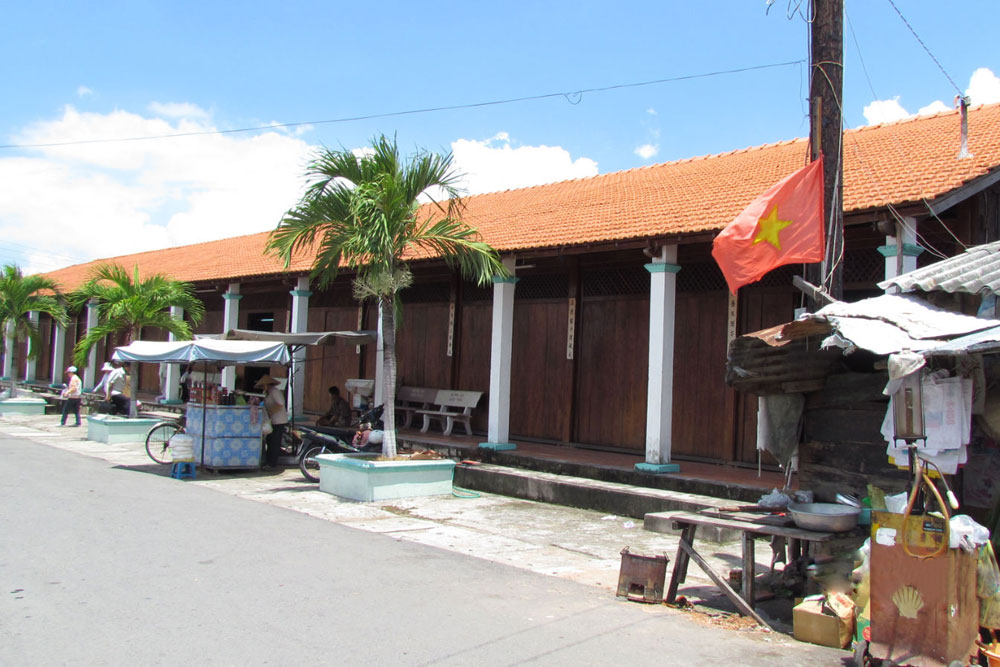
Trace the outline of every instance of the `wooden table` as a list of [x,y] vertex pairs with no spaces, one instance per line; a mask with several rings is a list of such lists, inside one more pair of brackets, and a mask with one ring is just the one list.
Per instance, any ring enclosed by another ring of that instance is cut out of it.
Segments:
[[[689,561],[693,559],[713,582],[736,606],[742,614],[749,616],[762,626],[770,629],[769,625],[755,610],[755,553],[754,542],[755,538],[779,536],[789,540],[789,545],[794,556],[798,556],[814,542],[827,542],[836,537],[835,533],[810,531],[794,527],[753,522],[752,518],[736,518],[732,515],[697,513],[679,511],[668,515],[675,530],[681,530],[680,541],[665,601],[672,604],[676,601],[678,585],[685,581]],[[741,533],[742,551],[742,591],[738,594],[724,578],[717,574],[694,548],[695,533],[699,526],[736,530]]]

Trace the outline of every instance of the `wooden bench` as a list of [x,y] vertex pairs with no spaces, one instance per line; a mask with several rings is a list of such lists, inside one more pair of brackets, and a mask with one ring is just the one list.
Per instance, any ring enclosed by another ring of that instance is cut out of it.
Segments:
[[472,411],[478,403],[484,392],[410,387],[401,387],[397,395],[403,403],[396,408],[406,415],[404,426],[408,427],[412,422],[412,417],[417,414],[424,418],[420,431],[425,434],[429,429],[431,421],[435,419],[442,421],[444,435],[451,435],[456,422],[463,423],[467,435],[472,435],[471,422]]

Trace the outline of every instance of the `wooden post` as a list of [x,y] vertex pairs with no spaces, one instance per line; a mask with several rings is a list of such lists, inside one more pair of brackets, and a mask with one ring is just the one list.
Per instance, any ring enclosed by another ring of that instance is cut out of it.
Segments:
[[835,299],[843,299],[843,254],[844,250],[842,194],[842,119],[843,47],[843,0],[813,0],[813,20],[811,28],[810,96],[811,158],[816,159],[821,151],[824,156],[824,212],[826,220],[826,260],[821,264],[807,266],[808,281],[825,288]]

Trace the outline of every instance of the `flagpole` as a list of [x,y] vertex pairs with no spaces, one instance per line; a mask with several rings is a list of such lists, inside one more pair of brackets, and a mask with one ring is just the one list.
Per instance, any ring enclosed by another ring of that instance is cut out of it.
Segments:
[[[812,283],[823,288],[836,299],[843,299],[843,270],[844,234],[842,196],[843,182],[842,149],[843,31],[843,0],[812,0],[812,15],[810,49],[810,113],[811,159],[816,160],[821,153],[824,157],[824,203],[826,239],[826,259],[820,265],[807,265],[807,275]],[[812,301],[813,310],[822,305]]]

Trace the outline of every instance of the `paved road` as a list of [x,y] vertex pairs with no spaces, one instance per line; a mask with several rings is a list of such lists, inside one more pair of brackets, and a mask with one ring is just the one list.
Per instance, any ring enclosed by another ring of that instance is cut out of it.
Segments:
[[158,476],[18,438],[0,437],[0,578],[5,586],[0,612],[0,661],[6,664],[340,664],[465,665],[653,663],[695,665],[839,665],[841,654],[756,633],[748,635],[704,627],[673,610],[614,601],[604,590],[378,534],[351,529],[337,523]]

